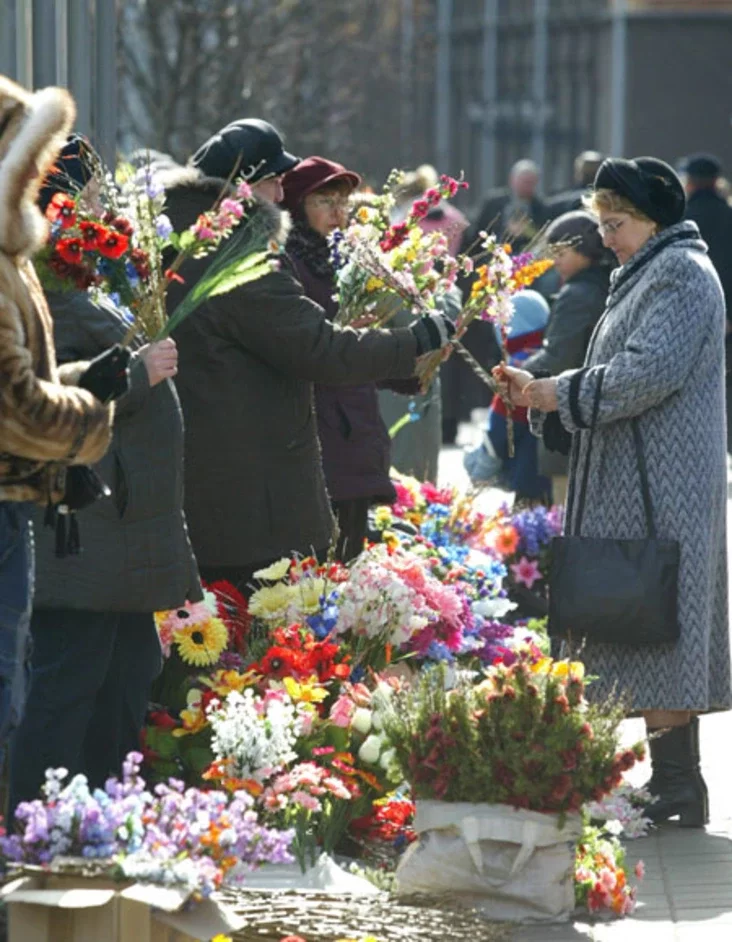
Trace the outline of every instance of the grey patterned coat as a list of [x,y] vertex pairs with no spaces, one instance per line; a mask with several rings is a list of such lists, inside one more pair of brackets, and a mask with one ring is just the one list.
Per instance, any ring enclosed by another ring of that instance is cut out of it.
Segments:
[[[607,311],[599,322],[576,399],[574,418],[570,404],[570,381],[576,370],[560,374],[557,389],[560,419],[567,430],[577,432],[576,418],[589,424],[599,365],[606,366],[590,468],[582,535],[612,538],[639,538],[647,535],[630,421],[637,415],[647,461],[650,489],[659,537],[680,541],[679,614],[681,637],[677,644],[641,648],[588,644],[582,655],[589,673],[600,677],[591,689],[601,696],[615,686],[629,697],[633,711],[650,709],[708,711],[727,709],[732,705],[728,619],[726,539],[727,495],[724,378],[725,305],[720,284],[695,224],[684,221],[652,238],[627,264],[613,273]],[[578,474],[583,468],[588,432],[581,432],[579,442]],[[570,480],[569,519],[580,487]]]

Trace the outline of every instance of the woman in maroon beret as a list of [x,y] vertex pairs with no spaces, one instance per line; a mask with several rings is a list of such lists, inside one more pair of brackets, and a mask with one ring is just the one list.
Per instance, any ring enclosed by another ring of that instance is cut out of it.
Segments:
[[[370,382],[347,386],[315,384],[317,418],[325,478],[339,526],[337,554],[344,561],[349,561],[361,551],[366,533],[368,508],[375,503],[391,503],[396,495],[389,477],[390,461],[390,440],[379,410],[376,385]],[[334,230],[346,226],[349,195],[360,186],[360,177],[339,164],[315,155],[304,160],[283,178],[284,204],[291,214],[294,223],[287,243],[287,251],[307,296],[324,308],[327,318],[335,320],[338,304],[332,299],[336,289],[327,236]]]

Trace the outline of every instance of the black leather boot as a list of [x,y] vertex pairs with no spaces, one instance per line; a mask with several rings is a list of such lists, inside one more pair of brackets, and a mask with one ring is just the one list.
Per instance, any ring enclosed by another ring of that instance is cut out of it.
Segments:
[[707,788],[700,771],[699,727],[698,719],[694,717],[689,724],[672,728],[667,732],[650,740],[650,750],[653,773],[647,787],[650,792],[657,797],[657,801],[648,806],[645,813],[655,823],[660,823],[678,815],[680,827],[700,828],[707,824],[709,819]]

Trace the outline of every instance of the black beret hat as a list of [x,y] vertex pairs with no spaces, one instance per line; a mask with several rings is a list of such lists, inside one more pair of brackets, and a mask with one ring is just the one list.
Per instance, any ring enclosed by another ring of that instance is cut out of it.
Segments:
[[604,161],[597,172],[594,184],[594,190],[611,190],[626,198],[640,211],[664,228],[680,222],[684,216],[686,204],[685,192],[677,173],[664,161],[651,157],[641,157],[630,160],[619,158],[609,158]]
[[188,162],[208,176],[226,179],[236,170],[236,176],[243,176],[251,183],[256,183],[267,177],[278,176],[293,168],[301,161],[285,150],[281,136],[271,124],[259,119],[243,119],[231,123],[215,134],[196,151]]
[[722,165],[720,160],[712,154],[702,153],[698,153],[689,156],[682,161],[680,166],[680,170],[692,177],[703,179],[713,179],[720,176],[722,171]]

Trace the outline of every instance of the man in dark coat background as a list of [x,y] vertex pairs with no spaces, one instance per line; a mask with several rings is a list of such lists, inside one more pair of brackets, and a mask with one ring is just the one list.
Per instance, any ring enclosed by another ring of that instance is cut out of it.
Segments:
[[604,155],[597,151],[590,150],[579,153],[574,162],[574,188],[555,195],[547,201],[547,213],[549,219],[554,219],[566,213],[581,210],[583,206],[583,199],[589,188],[593,185],[596,173],[604,159]]
[[729,317],[732,310],[732,209],[718,191],[717,185],[722,173],[721,162],[712,154],[695,154],[682,161],[680,167],[685,176],[685,187],[687,195],[686,218],[696,222],[709,250],[709,256],[717,271],[723,287],[727,312],[726,358],[727,370],[726,393],[727,399],[727,451],[732,454],[732,364],[732,322]]

